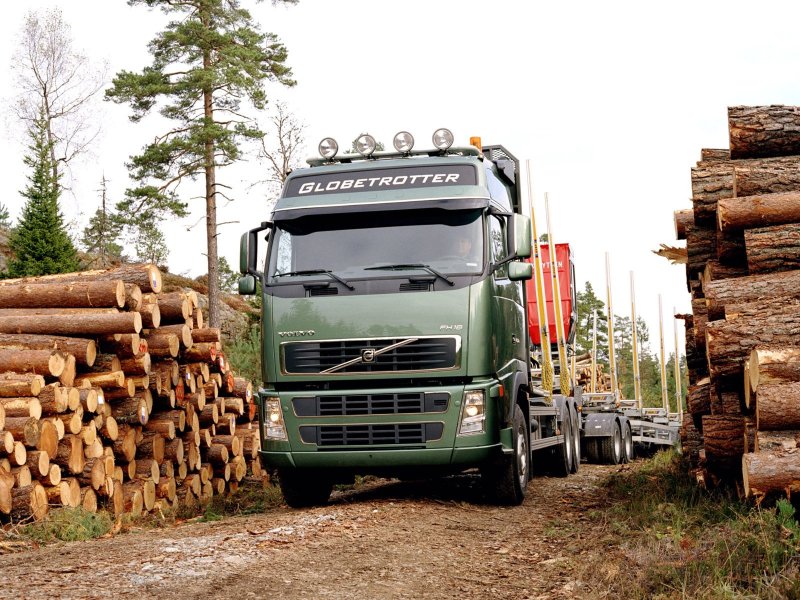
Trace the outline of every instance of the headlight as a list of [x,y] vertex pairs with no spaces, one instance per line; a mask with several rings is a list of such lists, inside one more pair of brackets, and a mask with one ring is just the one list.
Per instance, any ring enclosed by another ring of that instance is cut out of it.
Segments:
[[484,432],[485,420],[485,409],[484,392],[481,390],[473,390],[465,392],[462,406],[462,410],[459,428],[459,435],[470,435]]
[[265,414],[264,423],[262,424],[264,437],[265,439],[278,440],[288,440],[279,399],[273,398],[268,398],[265,402]]
[[336,155],[338,151],[338,145],[336,141],[332,138],[327,137],[323,139],[319,144],[318,149],[321,156],[327,160],[333,159]]
[[401,131],[395,135],[393,142],[394,148],[399,152],[410,152],[413,148],[414,144],[414,140],[413,136],[409,132]]
[[367,157],[373,154],[376,148],[376,141],[371,135],[367,134],[363,134],[358,137],[355,143],[356,150],[363,156]]
[[448,149],[453,144],[454,140],[452,132],[444,127],[435,131],[432,139],[434,146],[438,149],[443,151]]

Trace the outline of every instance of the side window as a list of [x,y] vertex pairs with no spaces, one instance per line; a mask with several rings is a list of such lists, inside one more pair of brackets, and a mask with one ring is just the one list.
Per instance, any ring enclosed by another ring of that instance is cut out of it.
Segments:
[[[493,262],[498,262],[507,256],[506,241],[504,222],[499,218],[495,216],[491,216],[489,220],[489,232],[490,260]],[[495,278],[507,278],[507,265],[504,265],[495,272]]]

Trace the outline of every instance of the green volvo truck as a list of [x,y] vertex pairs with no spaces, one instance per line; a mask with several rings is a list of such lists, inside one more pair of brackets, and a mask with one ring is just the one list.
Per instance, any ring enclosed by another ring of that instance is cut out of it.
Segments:
[[394,138],[395,151],[375,151],[375,139],[365,135],[356,140],[357,153],[338,156],[338,144],[328,137],[320,145],[321,156],[289,174],[270,218],[242,236],[239,293],[262,296],[262,385],[258,391],[262,462],[275,471],[286,502],[295,508],[327,502],[334,484],[350,482],[359,473],[404,478],[439,476],[477,468],[498,503],[522,503],[532,470],[545,469],[564,476],[577,470],[580,460],[580,424],[575,396],[543,395],[533,380],[525,282],[531,278],[531,220],[522,211],[519,162],[503,146],[482,146],[476,138],[469,146],[455,147],[449,130],[436,131],[431,150],[414,150],[413,136],[403,131]]

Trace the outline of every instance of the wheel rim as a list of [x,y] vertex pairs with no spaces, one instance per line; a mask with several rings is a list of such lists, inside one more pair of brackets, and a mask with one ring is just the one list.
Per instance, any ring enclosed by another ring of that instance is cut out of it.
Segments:
[[572,431],[573,435],[573,453],[576,459],[576,463],[580,462],[580,438],[577,421],[577,417],[574,422],[574,426]]
[[572,464],[573,452],[572,427],[572,423],[569,417],[569,413],[567,413],[565,422],[562,423],[562,430],[565,438],[564,442],[565,446],[566,461],[569,468]]
[[528,456],[527,443],[524,428],[520,428],[518,431],[517,440],[517,446],[518,450],[517,455],[517,464],[520,486],[524,489],[527,482]]
[[626,455],[629,459],[633,457],[633,446],[632,433],[629,426],[626,430],[625,445]]
[[621,435],[618,426],[615,431],[614,438],[614,447],[615,457],[618,461],[621,457],[622,451],[622,444]]

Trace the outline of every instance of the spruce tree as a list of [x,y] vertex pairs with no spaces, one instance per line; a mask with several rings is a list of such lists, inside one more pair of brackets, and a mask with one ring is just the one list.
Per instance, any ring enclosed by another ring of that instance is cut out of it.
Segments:
[[10,229],[11,225],[10,215],[8,210],[6,206],[0,201],[0,229]]
[[28,186],[20,193],[26,200],[20,221],[10,237],[9,244],[14,254],[8,265],[8,276],[13,277],[33,276],[74,271],[80,268],[76,250],[65,228],[63,217],[59,210],[58,201],[60,195],[58,181],[54,179],[50,145],[47,140],[46,120],[41,116],[29,130],[31,141],[28,154],[24,159],[24,164],[32,170],[28,177]]
[[81,242],[86,251],[94,255],[94,257],[89,264],[102,268],[107,268],[116,261],[122,261],[122,248],[118,241],[123,229],[123,225],[114,213],[107,207],[107,181],[104,175],[101,181],[101,204],[84,230]]

